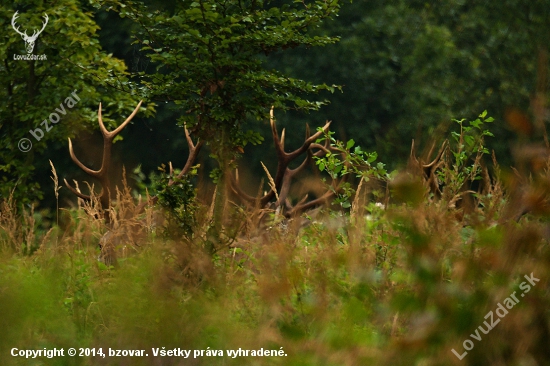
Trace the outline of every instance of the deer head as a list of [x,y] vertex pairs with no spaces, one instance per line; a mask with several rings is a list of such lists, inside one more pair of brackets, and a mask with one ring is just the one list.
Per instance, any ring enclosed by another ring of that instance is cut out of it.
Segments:
[[21,35],[26,45],[27,53],[32,53],[34,48],[36,39],[42,32],[45,28],[48,22],[48,16],[44,12],[44,20],[42,28],[38,31],[35,30],[31,36],[27,36],[26,30],[23,34],[16,25],[16,20],[18,17],[18,12],[16,11],[12,18],[11,24],[13,28],[17,33]]

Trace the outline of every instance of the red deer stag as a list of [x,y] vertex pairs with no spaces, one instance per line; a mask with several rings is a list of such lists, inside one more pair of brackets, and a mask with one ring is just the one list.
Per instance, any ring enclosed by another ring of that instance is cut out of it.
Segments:
[[[253,196],[249,195],[242,190],[239,183],[238,174],[232,175],[230,181],[230,187],[234,194],[240,198],[242,202],[246,204],[250,207],[256,207],[262,209],[268,206],[270,202],[274,199],[276,200],[272,208],[281,213],[287,218],[291,218],[312,208],[325,204],[338,192],[340,184],[344,182],[346,177],[338,181],[333,181],[330,188],[313,199],[308,201],[308,193],[297,203],[293,205],[289,198],[290,189],[293,179],[309,165],[311,164],[313,156],[321,157],[331,150],[327,140],[324,146],[316,143],[316,141],[325,134],[328,133],[331,122],[328,122],[318,131],[312,136],[308,125],[306,125],[306,134],[304,142],[301,146],[290,152],[285,152],[285,128],[279,137],[272,108],[270,112],[270,122],[271,130],[277,157],[277,168],[274,177],[270,183],[270,190],[261,196]],[[293,169],[289,168],[289,164],[304,154],[306,154],[304,161],[297,167]]]
[[[444,203],[447,209],[454,210],[456,219],[462,222],[466,214],[470,214],[476,210],[482,204],[481,200],[488,194],[501,196],[499,183],[492,181],[487,168],[482,161],[482,155],[479,151],[474,158],[474,165],[469,174],[460,180],[456,179],[457,171],[453,169],[452,162],[450,159],[453,153],[447,140],[444,141],[435,157],[430,163],[426,163],[421,159],[417,158],[415,148],[414,139],[411,148],[411,153],[409,163],[409,169],[412,173],[420,176],[427,192],[433,195],[434,199]],[[430,157],[434,151],[435,143],[430,150],[427,156]],[[493,163],[497,166],[495,158],[493,154]],[[477,191],[472,190],[472,187],[477,187]],[[483,202],[483,205],[488,205],[488,202]]]

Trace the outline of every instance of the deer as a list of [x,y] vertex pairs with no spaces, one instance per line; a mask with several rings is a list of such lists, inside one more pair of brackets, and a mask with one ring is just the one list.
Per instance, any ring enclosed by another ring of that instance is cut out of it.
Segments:
[[[314,165],[314,158],[320,158],[328,154],[339,155],[347,167],[350,167],[345,156],[347,152],[330,144],[330,139],[326,138],[323,145],[317,141],[324,136],[329,136],[331,121],[328,121],[312,135],[308,123],[306,125],[304,142],[295,149],[287,152],[285,146],[285,128],[279,134],[274,116],[274,107],[270,111],[270,128],[278,164],[273,175],[262,163],[269,182],[269,190],[259,193],[255,196],[246,193],[240,184],[238,170],[229,175],[229,190],[237,200],[248,209],[248,217],[250,221],[249,231],[243,230],[241,236],[228,244],[230,248],[248,247],[251,243],[255,245],[262,242],[261,238],[273,230],[279,233],[290,234],[296,234],[302,229],[317,221],[325,213],[322,209],[328,206],[341,191],[351,175],[344,175],[340,178],[332,178],[329,184],[322,181],[319,176],[319,169],[314,167],[315,177],[310,179],[304,178],[302,187],[307,185],[307,190],[296,203],[292,203],[291,194],[291,189],[293,182],[299,180],[299,174],[304,172],[310,166]],[[331,218],[331,227],[341,226],[346,220]],[[297,167],[291,169],[290,164],[301,158],[303,159]],[[315,196],[310,198],[312,191]]]
[[[97,195],[100,211],[100,217],[109,229],[105,235],[101,238],[99,245],[101,253],[101,259],[108,264],[116,264],[116,255],[113,240],[115,236],[114,231],[114,227],[115,215],[112,209],[112,196],[110,176],[111,172],[111,160],[113,140],[132,120],[139,110],[143,101],[140,101],[129,117],[113,131],[108,131],[104,124],[102,116],[102,107],[101,103],[99,104],[98,115],[98,122],[100,131],[103,137],[103,150],[101,166],[98,170],[94,170],[85,166],[75,155],[71,139],[68,139],[69,153],[72,160],[77,166],[89,176],[98,180],[101,187],[101,192]],[[174,178],[170,178],[168,185],[170,186],[190,171],[193,163],[198,155],[203,143],[200,141],[194,143],[187,128],[185,128],[185,134],[189,148],[189,155],[186,164],[180,173]],[[92,192],[87,195],[82,193],[78,187],[74,188],[64,179],[65,186],[75,195],[86,202],[92,203],[94,196]],[[154,205],[158,199],[157,195],[149,198],[146,202],[141,202],[134,207],[133,217],[143,213],[147,205]],[[172,165],[170,163],[170,176],[174,177]],[[130,233],[121,233],[127,239]],[[137,226],[143,226],[144,222],[137,222]],[[94,188],[90,186],[90,191]],[[142,227],[138,227],[138,232],[141,228]]]
[[[454,212],[456,220],[464,223],[465,214],[471,213],[482,205],[488,210],[494,211],[499,209],[495,205],[487,202],[487,195],[494,197],[501,197],[503,193],[499,182],[492,180],[487,167],[483,164],[481,154],[477,154],[474,164],[480,172],[477,178],[473,175],[467,176],[460,186],[449,187],[449,179],[452,179],[448,175],[452,170],[450,164],[452,151],[448,140],[444,140],[434,158],[429,162],[417,157],[414,139],[412,142],[408,168],[409,172],[420,177],[426,192],[430,195],[429,199],[434,201],[443,203],[447,210]],[[432,155],[436,145],[433,144],[427,155],[428,160]],[[492,160],[496,170],[498,171],[498,165],[493,152]],[[476,168],[473,168],[471,174],[476,174]],[[471,188],[476,186],[476,192]],[[439,175],[443,172],[443,178]]]
[[32,53],[35,45],[35,43],[38,37],[42,32],[45,28],[48,23],[49,18],[45,12],[43,16],[44,20],[42,28],[38,31],[35,30],[31,36],[28,36],[26,31],[24,32],[19,31],[19,26],[16,25],[16,20],[18,17],[18,11],[16,11],[12,17],[11,24],[14,30],[21,36],[24,41],[26,45],[26,50],[28,54]]
[[[436,173],[444,164],[444,155],[449,146],[447,139],[443,142],[438,152],[432,161],[426,164],[422,158],[418,158],[417,156],[414,139],[412,141],[409,162],[409,168],[421,176],[429,191],[439,198],[443,195],[440,187],[441,183],[440,183]],[[434,147],[433,145],[427,155],[428,159],[432,154]]]
[[[238,173],[230,175],[228,187],[249,209],[253,207],[264,209],[271,205],[273,209],[283,213],[286,218],[294,217],[311,208],[325,204],[335,195],[344,179],[339,182],[334,182],[327,188],[325,192],[314,199],[308,201],[308,195],[304,196],[297,204],[291,205],[289,198],[290,186],[293,179],[311,163],[314,156],[321,156],[330,151],[330,146],[317,144],[316,140],[328,132],[331,122],[327,122],[319,131],[312,135],[307,125],[305,140],[301,146],[290,152],[285,152],[285,129],[279,137],[273,113],[273,107],[270,113],[271,130],[278,161],[277,168],[270,191],[259,197],[250,196],[241,189],[239,184]],[[94,170],[84,165],[75,155],[71,138],[68,139],[69,153],[72,160],[77,166],[89,176],[98,180],[102,190],[97,196],[101,216],[109,230],[100,240],[101,260],[108,264],[116,264],[115,241],[116,218],[112,205],[112,190],[110,177],[112,146],[114,138],[125,129],[139,111],[142,101],[140,101],[134,110],[121,125],[112,131],[107,130],[103,122],[101,102],[98,109],[98,122],[100,131],[103,137],[103,152],[101,165],[98,170]],[[190,172],[204,142],[200,140],[194,142],[188,129],[184,125],[184,131],[189,150],[188,158],[181,172],[175,178],[171,162],[169,165],[170,169],[169,176],[168,186],[172,185],[184,176]],[[92,202],[95,196],[91,191],[89,195],[82,193],[78,186],[74,187],[64,178],[65,186],[75,195],[86,202]],[[133,217],[141,214],[147,207],[155,205],[158,200],[158,196],[153,196],[135,206]],[[304,154],[306,158],[297,168],[289,169],[290,163]],[[139,231],[144,222],[136,222]],[[276,198],[275,203],[270,202]]]
[[[291,204],[289,197],[291,182],[299,173],[304,171],[307,166],[311,164],[314,156],[320,157],[330,151],[327,140],[326,145],[321,145],[315,142],[324,134],[328,133],[331,121],[327,121],[321,129],[311,136],[309,125],[306,125],[306,130],[305,139],[302,145],[296,149],[290,152],[285,152],[285,129],[283,129],[280,137],[277,130],[273,108],[271,108],[270,115],[270,125],[277,158],[277,167],[268,192],[260,196],[251,196],[244,192],[240,187],[238,172],[230,176],[230,187],[233,193],[244,203],[250,206],[258,206],[263,209],[275,198],[272,208],[277,211],[282,213],[286,218],[291,218],[311,208],[324,204],[333,197],[338,190],[337,186],[343,182],[332,182],[332,189],[328,189],[316,198],[308,201],[309,195],[307,194],[295,205]],[[303,154],[307,155],[302,163],[297,167],[293,169],[289,168],[290,163],[295,160]],[[268,173],[270,178],[273,177]]]

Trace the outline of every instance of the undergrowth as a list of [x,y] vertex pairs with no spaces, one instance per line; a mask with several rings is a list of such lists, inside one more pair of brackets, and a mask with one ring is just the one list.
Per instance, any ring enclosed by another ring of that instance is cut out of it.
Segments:
[[[253,235],[235,235],[229,246],[211,256],[204,248],[207,220],[197,219],[194,234],[166,232],[149,211],[138,217],[142,230],[130,229],[133,235],[120,235],[115,249],[119,255],[116,267],[97,260],[101,255],[98,245],[107,231],[92,206],[60,211],[59,225],[49,232],[37,231],[32,211],[17,212],[13,201],[3,202],[0,218],[0,364],[9,365],[363,365],[546,365],[550,356],[550,299],[549,295],[550,257],[545,206],[541,203],[517,221],[506,217],[518,199],[509,188],[524,183],[524,193],[534,186],[541,193],[540,182],[548,178],[546,170],[531,172],[532,182],[492,174],[486,190],[448,184],[455,178],[483,177],[483,168],[476,156],[487,153],[471,143],[471,154],[464,158],[460,145],[451,145],[454,159],[441,161],[437,172],[442,195],[436,196],[421,178],[411,172],[393,176],[390,196],[382,203],[372,202],[373,194],[364,179],[349,198],[349,210],[323,210],[316,215],[274,224]],[[26,359],[11,356],[12,349],[70,348],[101,348],[106,357],[97,356]],[[284,350],[284,357],[228,357],[227,350]],[[204,350],[200,357],[154,357],[152,348]],[[118,205],[115,231],[135,227],[137,218],[120,213]],[[145,350],[147,357],[108,357],[108,349]],[[513,292],[518,300],[501,319],[496,311]],[[117,205],[128,202],[127,211],[134,209],[128,188],[118,194]],[[527,293],[522,285],[530,275],[540,280]],[[489,311],[498,323],[485,334],[479,327],[488,330]],[[196,203],[198,212],[207,217],[209,208]]]

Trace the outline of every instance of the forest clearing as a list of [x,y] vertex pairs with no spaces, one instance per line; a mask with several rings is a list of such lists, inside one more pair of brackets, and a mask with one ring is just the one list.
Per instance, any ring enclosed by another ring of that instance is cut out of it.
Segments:
[[507,0],[498,6],[459,0],[437,5],[412,1],[213,1],[29,0],[0,5],[1,32],[0,99],[0,365],[492,365],[542,366],[550,364],[550,146],[547,135],[549,5]]

